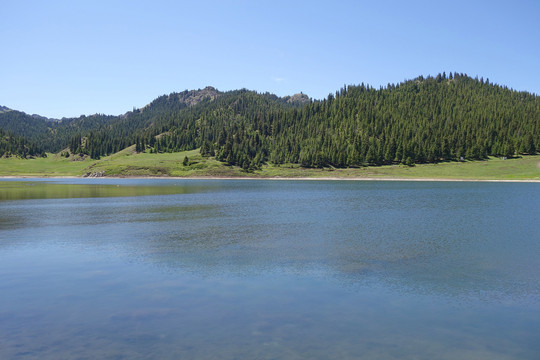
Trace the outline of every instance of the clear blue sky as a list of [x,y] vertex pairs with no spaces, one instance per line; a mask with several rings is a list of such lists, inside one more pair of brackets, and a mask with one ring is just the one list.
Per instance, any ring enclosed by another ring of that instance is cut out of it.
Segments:
[[0,28],[0,104],[14,109],[56,118],[102,113],[116,115],[147,104],[159,95],[211,85],[223,91],[244,88],[285,96],[303,92],[318,100],[344,85],[364,83],[377,87],[422,75],[434,75],[443,71],[455,71],[486,78],[512,88],[540,94],[540,0],[488,1],[359,1],[158,1],[71,0],[63,1],[36,1],[2,0]]

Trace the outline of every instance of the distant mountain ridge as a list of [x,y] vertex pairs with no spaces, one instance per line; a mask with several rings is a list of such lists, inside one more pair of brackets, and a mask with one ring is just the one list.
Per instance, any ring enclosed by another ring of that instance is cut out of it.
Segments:
[[228,100],[240,94],[251,94],[269,99],[275,103],[286,107],[291,106],[300,106],[310,101],[306,94],[289,96],[281,98],[269,93],[261,94],[245,89],[233,91],[222,92],[211,86],[202,89],[181,91],[160,96],[155,99],[140,109],[135,108],[119,116],[114,116],[101,114],[85,115],[75,118],[50,119],[39,115],[31,115],[2,106],[3,112],[0,112],[0,128],[14,135],[23,137],[28,139],[47,151],[56,152],[68,146],[69,140],[79,133],[119,131],[120,138],[115,140],[113,145],[108,147],[107,153],[113,151],[121,150],[122,146],[129,146],[130,142],[134,141],[133,133],[148,128],[155,132],[158,127],[165,132],[167,125],[160,124],[164,118],[169,118],[173,115],[194,107],[209,106],[213,102],[225,96]]

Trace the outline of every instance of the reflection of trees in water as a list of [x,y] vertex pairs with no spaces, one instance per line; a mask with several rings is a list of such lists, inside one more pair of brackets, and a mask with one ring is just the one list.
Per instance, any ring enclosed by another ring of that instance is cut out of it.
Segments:
[[87,198],[118,197],[147,196],[181,194],[189,194],[207,190],[209,189],[200,186],[172,185],[165,186],[161,185],[146,186],[136,185],[131,185],[123,183],[113,184],[71,184],[52,182],[10,181],[8,182],[0,182],[0,201],[11,200],[48,199]]
[[[533,241],[540,227],[530,220],[531,211],[520,207],[525,197],[534,202],[535,192],[519,190],[521,185],[470,184],[350,183],[274,183],[252,181],[244,183],[232,182],[222,185],[223,191],[208,190],[204,185],[182,188],[171,186],[135,186],[118,189],[115,185],[99,185],[91,191],[116,193],[114,198],[61,199],[50,202],[16,202],[0,208],[1,228],[10,231],[34,228],[35,235],[26,241],[48,241],[48,227],[76,245],[112,246],[117,252],[142,262],[151,262],[170,270],[212,275],[227,273],[242,275],[262,273],[295,273],[311,276],[331,277],[345,286],[361,286],[376,283],[401,291],[449,296],[500,297],[537,296],[540,292],[539,281],[530,275],[538,272],[538,261],[532,256],[540,246]],[[135,193],[139,195],[180,194],[185,196],[122,197],[118,194]],[[25,240],[19,238],[10,242],[1,242],[1,247]],[[513,191],[512,197],[504,196],[506,189]],[[55,191],[64,185],[54,184]],[[508,221],[500,221],[503,214]]]

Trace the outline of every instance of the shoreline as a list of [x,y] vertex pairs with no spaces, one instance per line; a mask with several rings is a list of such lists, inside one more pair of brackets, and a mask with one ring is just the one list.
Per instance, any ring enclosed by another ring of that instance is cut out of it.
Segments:
[[540,180],[532,179],[525,179],[521,180],[515,179],[471,179],[463,178],[459,179],[447,178],[424,178],[372,177],[235,177],[213,176],[176,177],[170,176],[123,176],[119,177],[111,176],[93,177],[71,176],[40,176],[22,175],[20,176],[0,176],[0,181],[3,179],[109,179],[113,180],[118,179],[132,179],[155,180],[259,180],[292,181],[389,181],[432,182],[498,182],[521,183],[540,183]]

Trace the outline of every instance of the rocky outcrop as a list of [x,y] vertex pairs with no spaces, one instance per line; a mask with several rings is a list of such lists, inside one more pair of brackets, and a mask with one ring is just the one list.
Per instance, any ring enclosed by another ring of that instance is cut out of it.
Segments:
[[220,96],[222,94],[212,86],[208,86],[203,89],[187,91],[172,94],[168,97],[177,96],[179,101],[183,102],[189,106],[193,106],[204,100],[208,99],[213,100]]
[[88,178],[95,178],[104,177],[105,175],[105,171],[96,171],[98,172],[87,173],[84,175],[83,176],[83,177]]
[[310,102],[310,98],[305,94],[301,93],[300,93],[293,95],[284,97],[284,99],[287,103],[297,105],[302,105],[306,104]]

